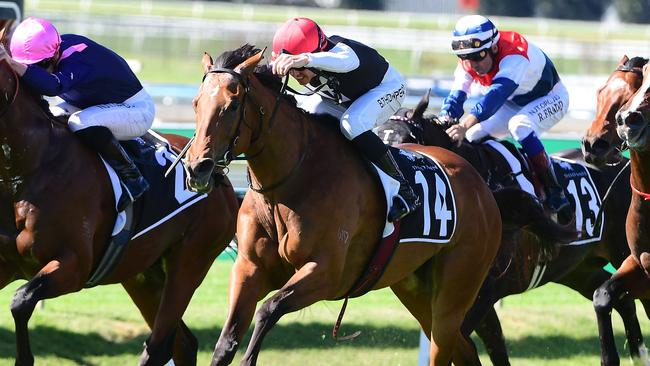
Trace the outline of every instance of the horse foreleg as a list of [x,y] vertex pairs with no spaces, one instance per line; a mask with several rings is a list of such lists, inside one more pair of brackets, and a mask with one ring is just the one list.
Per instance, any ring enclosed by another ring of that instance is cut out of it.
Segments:
[[601,365],[620,365],[620,359],[616,347],[611,319],[611,312],[621,298],[625,297],[627,289],[625,283],[628,282],[630,277],[637,277],[640,270],[632,256],[629,256],[621,265],[617,272],[608,280],[595,290],[593,297],[593,303],[597,318],[601,351]]
[[258,300],[267,295],[271,288],[265,273],[261,267],[247,260],[244,255],[239,255],[236,260],[231,272],[229,291],[229,309],[227,318],[214,350],[212,359],[211,366],[216,366],[229,365],[232,361],[241,342],[252,320],[256,305]]
[[309,262],[304,265],[291,277],[287,283],[270,298],[262,304],[255,316],[255,325],[251,340],[241,362],[242,366],[255,365],[260,351],[263,338],[284,314],[302,309],[318,301],[329,297],[338,285],[338,278],[336,269],[332,271],[333,267],[313,262]]
[[74,261],[71,256],[66,260],[54,260],[50,262],[39,271],[33,278],[23,285],[18,288],[14,296],[10,307],[15,324],[16,346],[17,348],[16,365],[34,365],[34,357],[31,350],[28,332],[28,322],[33,312],[38,301],[59,296],[63,294],[78,291],[83,287],[83,281],[79,278],[78,268],[70,263]]

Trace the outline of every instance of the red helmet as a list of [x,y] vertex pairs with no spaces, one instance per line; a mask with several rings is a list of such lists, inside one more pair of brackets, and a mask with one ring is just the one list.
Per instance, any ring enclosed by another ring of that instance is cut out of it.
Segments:
[[292,54],[311,53],[323,50],[327,43],[327,38],[318,25],[313,20],[306,18],[292,18],[280,27],[276,32],[273,39],[273,53],[275,57],[283,52]]

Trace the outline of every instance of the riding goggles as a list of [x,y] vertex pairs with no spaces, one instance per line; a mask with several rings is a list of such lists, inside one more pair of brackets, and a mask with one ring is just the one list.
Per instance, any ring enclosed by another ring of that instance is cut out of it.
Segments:
[[488,52],[485,49],[478,52],[471,53],[467,54],[460,54],[456,55],[461,59],[464,60],[468,60],[477,62],[481,61],[487,56]]
[[477,49],[482,46],[489,43],[493,41],[493,37],[489,37],[488,39],[482,40],[477,38],[461,40],[453,40],[451,44],[452,50],[456,51],[466,49]]

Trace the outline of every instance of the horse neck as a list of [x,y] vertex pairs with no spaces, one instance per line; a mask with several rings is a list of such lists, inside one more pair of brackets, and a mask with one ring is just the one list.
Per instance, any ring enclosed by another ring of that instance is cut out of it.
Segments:
[[0,182],[9,183],[15,192],[15,182],[22,182],[26,177],[35,172],[44,161],[55,158],[53,151],[59,145],[52,142],[55,128],[45,113],[40,112],[40,106],[35,102],[30,100],[31,96],[19,94],[13,104],[7,112],[0,120],[0,159]]
[[630,181],[633,187],[642,192],[646,193],[650,193],[650,150],[646,151],[641,151],[630,149],[631,171]]
[[251,174],[251,184],[255,187],[270,187],[299,173],[304,167],[303,163],[309,148],[310,133],[309,126],[306,116],[295,107],[281,97],[278,101],[277,111],[272,115],[273,110],[275,106],[277,94],[265,87],[255,78],[251,78],[251,93],[255,93],[252,98],[255,108],[260,108],[268,112],[257,120],[257,116],[253,112],[246,115],[251,117],[247,124],[251,126],[258,126],[259,130],[251,132],[254,137],[256,132],[259,137],[252,141],[245,154],[249,156],[248,163]]
[[450,150],[454,148],[453,144],[450,137],[447,134],[443,127],[439,125],[434,121],[429,122],[425,122],[421,121],[420,124],[424,132],[423,143],[430,146],[436,146]]

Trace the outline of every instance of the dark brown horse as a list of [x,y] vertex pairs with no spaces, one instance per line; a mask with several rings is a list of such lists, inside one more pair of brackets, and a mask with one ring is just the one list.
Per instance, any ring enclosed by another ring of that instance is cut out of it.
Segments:
[[[624,294],[645,300],[644,305],[650,300],[650,208],[648,204],[650,188],[650,143],[649,139],[650,107],[650,70],[646,64],[643,70],[643,82],[636,92],[629,98],[616,114],[617,130],[619,136],[630,149],[631,170],[630,183],[633,193],[626,219],[626,232],[628,243],[631,253],[621,265],[611,279],[601,286],[594,295],[594,305],[597,311],[601,341],[604,345],[615,349],[612,332],[611,318],[608,310],[617,303],[619,297]],[[605,361],[603,365],[618,365],[619,361],[617,357]],[[645,306],[646,314],[650,316],[649,306]]]
[[[114,194],[104,165],[97,154],[84,147],[64,124],[51,117],[43,100],[29,91],[5,62],[0,62],[0,199],[0,288],[17,279],[28,280],[16,292],[11,305],[11,311],[15,321],[17,354],[16,365],[33,365],[34,359],[28,338],[28,321],[38,301],[82,290],[95,271],[106,252],[116,218]],[[142,365],[164,365],[172,356],[177,365],[196,365],[197,341],[182,320],[182,316],[195,290],[202,281],[216,256],[227,246],[234,234],[237,206],[235,193],[228,183],[212,191],[209,195],[162,224],[131,241],[114,267],[98,284],[121,283],[139,309],[152,331],[140,361]],[[183,137],[168,136],[177,147],[187,142]]]
[[[264,66],[257,67],[263,53],[248,44],[236,50],[225,52],[214,62],[208,54],[203,56],[204,80],[195,101],[197,120],[196,138],[188,152],[191,186],[200,191],[209,191],[212,187],[211,173],[215,166],[228,163],[231,158],[242,153],[248,157],[252,189],[245,196],[238,218],[238,255],[231,276],[228,317],[214,351],[212,365],[225,365],[231,363],[253,317],[257,302],[274,290],[279,290],[262,304],[255,315],[256,322],[252,337],[242,361],[243,366],[256,364],[264,337],[284,314],[302,309],[320,300],[333,300],[345,297],[363,272],[380,239],[386,216],[386,200],[380,185],[365,163],[338,130],[338,121],[309,115],[297,108],[293,99],[280,95],[280,81]],[[443,149],[410,145],[410,149],[416,150],[439,161],[449,177],[457,208],[457,226],[448,244],[433,245],[422,242],[403,243],[398,246],[389,264],[373,289],[390,286],[432,340],[431,365],[447,365],[453,360],[459,366],[479,363],[475,349],[461,337],[460,326],[486,275],[500,242],[501,224],[496,203],[487,187],[475,170],[463,159]]]
[[[602,210],[604,217],[604,229],[600,239],[585,245],[559,245],[557,254],[549,258],[539,257],[540,244],[538,238],[520,230],[506,230],[502,244],[490,274],[486,280],[476,302],[469,313],[463,328],[464,334],[469,335],[474,329],[485,345],[494,365],[509,365],[508,357],[498,317],[492,305],[505,296],[523,292],[550,282],[561,283],[575,290],[590,300],[596,288],[609,279],[610,274],[602,268],[608,261],[619,266],[629,253],[624,233],[625,221],[624,216],[631,193],[628,182],[630,173],[625,166],[626,159],[620,156],[616,159],[623,164],[606,165],[598,169],[587,167],[602,198],[608,192]],[[426,94],[413,110],[403,109],[386,124],[378,126],[375,130],[386,141],[393,143],[417,141],[424,144],[444,147],[456,152],[467,159],[496,190],[516,184],[509,174],[510,167],[492,153],[490,148],[482,144],[463,144],[460,148],[452,143],[445,131],[445,127],[437,123],[437,118],[432,115],[424,117],[424,113],[428,106],[429,98]],[[633,300],[625,296],[615,307],[624,321],[631,357],[637,361],[646,354]],[[552,155],[581,163],[582,157],[578,148]],[[510,211],[511,202],[498,201],[503,214]],[[603,359],[611,358],[608,347],[603,349]],[[602,104],[610,100],[599,97],[599,111]],[[581,215],[581,217],[596,219],[594,211],[591,216]],[[567,191],[567,196],[575,200],[574,195]],[[543,269],[543,276],[534,275]],[[602,87],[600,92],[606,91],[609,87]],[[509,219],[504,218],[504,225]]]

